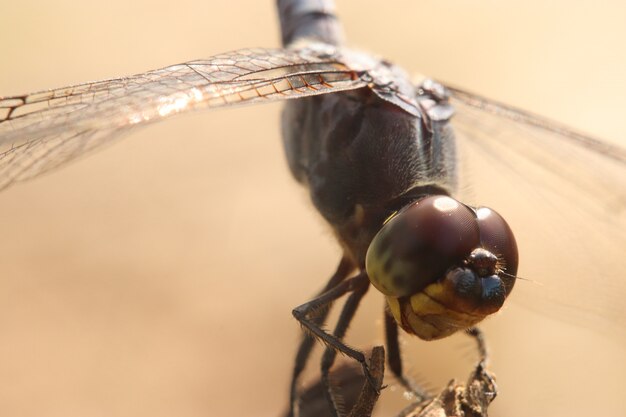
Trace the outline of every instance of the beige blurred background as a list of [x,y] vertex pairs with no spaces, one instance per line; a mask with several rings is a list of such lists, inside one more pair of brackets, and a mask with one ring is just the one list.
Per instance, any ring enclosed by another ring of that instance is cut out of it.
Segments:
[[[306,194],[291,181],[283,159],[278,130],[279,104],[185,116],[141,130],[112,147],[55,173],[0,193],[0,416],[275,416],[286,406],[287,386],[299,330],[289,311],[308,299],[330,275],[340,254],[329,231],[308,204]],[[626,60],[626,6],[617,1],[438,1],[367,1],[338,1],[350,43],[378,52],[406,67],[552,117],[612,141],[623,139]],[[180,0],[175,2],[110,0],[102,2],[3,0],[0,13],[0,94],[7,95],[139,72],[242,47],[278,45],[278,31],[273,1],[250,0],[231,2]],[[500,391],[491,415],[528,416],[625,415],[626,403],[623,393],[626,356],[619,340],[545,317],[514,304],[485,324]],[[438,389],[452,377],[465,378],[474,358],[472,344],[462,335],[432,344],[407,338],[405,348],[410,371]],[[358,347],[382,341],[381,297],[371,291],[348,340]],[[397,391],[387,390],[377,415],[391,416],[407,403]]]

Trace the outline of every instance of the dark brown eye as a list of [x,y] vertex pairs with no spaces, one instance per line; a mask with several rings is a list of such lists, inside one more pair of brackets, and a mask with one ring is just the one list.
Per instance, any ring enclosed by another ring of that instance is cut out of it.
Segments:
[[499,274],[505,286],[507,295],[510,294],[515,282],[515,277],[517,273],[519,260],[517,244],[512,231],[502,216],[490,208],[484,207],[480,207],[475,209],[480,232],[481,247],[498,256],[499,264],[499,269],[505,274]]
[[428,196],[405,208],[387,222],[375,237],[369,247],[366,259],[366,268],[372,284],[384,294],[399,297],[411,295],[421,290],[431,283],[441,278],[451,266],[460,265],[473,249],[479,246],[480,234],[475,213],[466,206],[447,196]]

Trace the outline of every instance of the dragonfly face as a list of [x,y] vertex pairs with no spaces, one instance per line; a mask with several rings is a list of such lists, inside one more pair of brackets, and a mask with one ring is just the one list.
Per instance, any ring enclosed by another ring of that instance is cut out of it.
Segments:
[[389,307],[395,319],[404,330],[425,340],[439,339],[475,325],[487,316],[499,310],[513,289],[518,263],[517,246],[512,232],[502,217],[492,210],[484,207],[474,210],[449,197],[436,195],[421,199],[405,208],[389,219],[374,238],[368,250],[366,265],[368,276],[373,285],[386,296]]
[[[28,380],[19,389],[8,380],[4,392],[12,392],[12,407],[36,406],[28,399],[50,396],[45,408],[63,410],[77,398],[70,388],[87,380],[92,388],[81,392],[83,410],[101,409],[103,396],[120,409],[137,409],[132,397],[163,398],[162,393],[170,392],[169,411],[193,408],[195,412],[217,402],[214,414],[233,410],[232,401],[208,400],[206,392],[237,391],[240,386],[268,411],[277,408],[268,402],[287,385],[289,363],[265,365],[264,360],[277,345],[285,345],[290,359],[296,329],[289,317],[283,317],[297,301],[306,299],[333,267],[337,252],[288,178],[278,143],[278,107],[234,110],[176,120],[142,131],[117,146],[58,173],[0,194],[3,210],[5,294],[13,294],[18,286],[23,298],[11,300],[3,307],[14,324],[1,342],[10,359],[2,366]],[[135,72],[248,45],[277,45],[272,5],[248,5],[257,28],[251,38],[226,36],[242,13],[225,11],[214,23],[219,30],[199,24],[174,27],[174,36],[160,38],[158,51],[150,46],[166,22],[151,14],[159,29],[138,36],[136,18],[111,13],[124,21],[118,41],[111,42],[111,32],[97,22],[78,26],[79,31],[55,41],[53,29],[40,38],[49,51],[15,41],[22,52],[2,61],[3,95]],[[536,400],[538,412],[581,409],[579,388],[562,386],[570,380],[604,380],[616,372],[620,356],[596,334],[531,313],[516,317],[513,305],[501,316],[486,324],[502,395],[493,405],[525,413]],[[356,14],[364,23],[371,19],[340,4],[342,18],[348,21],[350,38],[354,43],[385,54],[408,68],[432,75],[446,74],[428,67],[442,55],[440,48],[431,59],[398,51],[392,33],[415,25],[393,11],[382,11],[373,16],[379,22],[405,22],[387,27],[383,37],[350,18]],[[225,300],[209,300],[207,294],[239,294],[241,281],[253,275],[260,284],[245,292],[265,291],[259,305],[246,297],[246,315],[233,311]],[[272,322],[270,329],[286,328],[269,342],[260,333],[251,335],[262,352],[244,363],[251,337],[238,326],[254,310],[256,326]],[[223,369],[207,362],[205,354],[214,343],[208,332],[224,325],[225,315],[234,334],[220,335],[229,349],[211,351],[213,356],[231,359]],[[585,117],[604,105],[590,105],[592,87],[570,83],[586,90],[581,101],[564,94],[554,101]],[[409,351],[413,368],[435,378],[463,374],[443,369],[442,360],[424,364],[425,351]],[[255,379],[250,370],[260,366],[259,374],[274,372],[283,375],[284,382],[261,394],[259,380],[249,386],[240,381]],[[462,338],[414,349],[445,350],[447,359],[455,361]],[[368,326],[355,325],[356,344],[367,345],[379,333]],[[129,38],[149,49],[140,54],[152,61],[139,63],[135,47],[125,59],[120,57]],[[600,352],[614,359],[588,365],[584,360],[586,352]],[[469,74],[478,74],[471,59],[451,65],[451,56],[443,56],[443,68],[473,66]],[[519,283],[513,299],[539,291],[534,284]],[[530,71],[525,72],[496,87],[496,93],[507,85],[524,85]],[[511,364],[523,357],[538,368],[515,371]],[[170,384],[152,384],[155,379],[179,382],[196,394],[187,394]],[[413,44],[416,38],[428,39],[427,34],[411,36],[403,51],[425,49]],[[115,46],[114,51],[93,52],[93,44]],[[616,82],[606,100],[623,97]],[[56,69],[43,80],[41,61]],[[557,357],[547,354],[549,346],[562,350],[566,342],[565,352]],[[550,90],[546,85],[537,96],[543,105]],[[59,55],[69,64],[67,71],[56,67]],[[76,68],[86,60],[72,56],[90,56],[91,67]],[[233,160],[242,164],[241,173],[232,173]],[[380,313],[380,298],[375,298],[371,310]],[[406,16],[418,16],[423,10],[407,9]],[[280,311],[264,313],[268,303]],[[219,374],[219,383],[207,390],[208,385]],[[521,276],[544,282],[522,270]],[[176,52],[175,58],[161,54],[167,50]],[[480,63],[485,72],[496,65]],[[479,202],[502,210],[490,200]],[[500,56],[502,51],[491,46],[487,49]],[[608,392],[605,403],[618,399]],[[18,31],[15,23],[0,26]],[[85,9],[81,21],[94,14]],[[215,149],[214,133],[222,139]],[[108,33],[106,41],[98,38],[98,33]],[[540,229],[549,231],[549,224],[540,223]],[[558,362],[561,368],[549,368],[551,362]],[[224,43],[213,45],[213,40],[225,38]],[[51,392],[64,401],[53,402]],[[534,341],[528,344],[519,341],[525,337]],[[540,78],[548,77],[542,65]],[[506,50],[522,51],[511,44]],[[494,95],[480,86],[475,90]],[[552,401],[552,405],[540,405],[542,400]],[[179,11],[162,12],[171,17]],[[359,339],[358,328],[367,334]],[[249,152],[256,157],[242,160]],[[186,183],[187,195],[179,188]],[[184,26],[196,26],[194,33]],[[39,58],[31,61],[28,52]],[[252,217],[250,201],[255,201]],[[512,74],[512,69],[497,72]]]

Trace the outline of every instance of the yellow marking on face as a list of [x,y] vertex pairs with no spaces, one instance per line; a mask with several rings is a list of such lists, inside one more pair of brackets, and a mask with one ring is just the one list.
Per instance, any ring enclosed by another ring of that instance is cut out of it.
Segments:
[[475,324],[484,319],[485,315],[477,314],[467,311],[460,311],[455,308],[456,300],[456,294],[452,293],[449,288],[439,283],[428,285],[422,292],[411,298],[411,304],[414,311],[418,312],[422,312],[421,315],[427,314],[434,315],[445,316],[446,320],[455,323],[460,327],[465,328]]
[[[400,304],[397,298],[393,297],[386,297],[389,308],[395,320],[403,329],[409,333],[414,334],[424,340],[431,340],[436,338],[435,335],[439,333],[438,329],[423,320],[411,311],[411,305],[405,305],[405,311],[402,313]],[[405,320],[402,320],[403,316]],[[404,325],[406,322],[407,326]]]
[[411,308],[408,304],[405,313],[405,318],[406,322],[414,334],[423,340],[433,340],[441,338],[452,333],[442,334],[441,328],[439,328],[429,320],[430,316],[421,316],[411,311]]
[[423,315],[430,315],[435,314],[440,315],[447,314],[450,310],[446,306],[441,303],[435,298],[431,298],[427,292],[430,287],[440,285],[438,284],[432,284],[427,287],[421,292],[414,295],[410,297],[410,303],[413,310],[416,314]]
[[468,312],[460,312],[447,307],[448,302],[454,301],[454,294],[449,294],[449,289],[438,282],[430,285],[421,292],[409,297],[409,303],[402,306],[396,297],[386,296],[389,308],[395,320],[404,330],[417,336],[424,340],[431,340],[443,338],[460,330],[468,328],[481,321],[486,316],[473,314]]

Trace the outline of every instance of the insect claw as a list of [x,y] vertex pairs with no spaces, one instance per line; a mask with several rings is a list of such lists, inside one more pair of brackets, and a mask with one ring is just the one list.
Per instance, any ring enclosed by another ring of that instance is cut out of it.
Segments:
[[379,395],[382,388],[380,382],[376,381],[376,379],[371,373],[369,369],[369,366],[364,362],[363,361],[362,366],[364,375],[372,389],[375,391],[376,395]]

